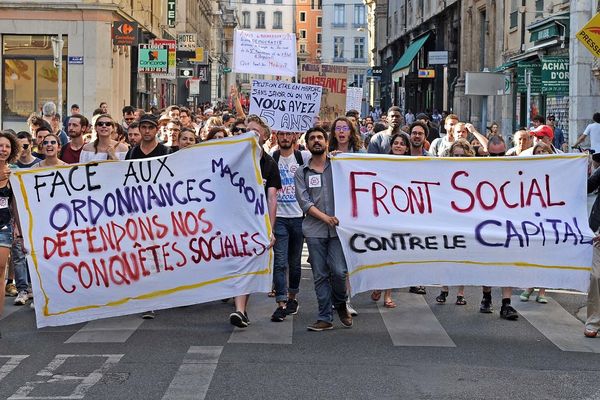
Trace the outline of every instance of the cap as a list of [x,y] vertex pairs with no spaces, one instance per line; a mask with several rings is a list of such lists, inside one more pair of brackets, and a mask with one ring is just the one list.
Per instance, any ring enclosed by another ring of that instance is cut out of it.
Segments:
[[75,108],[79,109],[80,108],[78,104],[72,104],[71,107],[71,109]]
[[552,128],[546,125],[539,125],[539,126],[531,130],[531,134],[536,136],[537,137],[547,136],[548,137],[552,140],[554,136],[554,132],[553,132]]
[[419,113],[418,115],[417,113],[416,120],[421,120],[421,119],[429,121],[429,116],[427,114],[423,113]]
[[158,126],[157,121],[157,117],[152,114],[146,114],[140,117],[139,123],[140,125],[144,123],[149,123],[157,127]]

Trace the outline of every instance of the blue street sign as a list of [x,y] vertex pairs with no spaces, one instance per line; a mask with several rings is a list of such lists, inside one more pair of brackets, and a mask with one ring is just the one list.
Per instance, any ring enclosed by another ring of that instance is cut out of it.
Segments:
[[69,56],[68,59],[68,64],[84,65],[84,57],[82,56]]

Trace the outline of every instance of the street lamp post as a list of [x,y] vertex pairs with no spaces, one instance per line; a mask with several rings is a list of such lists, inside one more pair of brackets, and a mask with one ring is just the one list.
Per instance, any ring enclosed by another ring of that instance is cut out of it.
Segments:
[[58,83],[57,112],[62,115],[63,111],[63,105],[62,88],[63,84],[62,77],[62,51],[64,42],[62,39],[62,34],[60,33],[55,37],[51,37],[54,59],[54,65],[58,70]]

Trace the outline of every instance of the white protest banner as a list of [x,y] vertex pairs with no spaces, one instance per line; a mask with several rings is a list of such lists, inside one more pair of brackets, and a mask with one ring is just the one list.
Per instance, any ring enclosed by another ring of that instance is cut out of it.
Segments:
[[64,325],[102,318],[206,302],[252,292],[269,292],[272,282],[272,253],[268,248],[271,229],[259,163],[260,148],[253,133],[237,137],[202,143],[167,156],[141,160],[105,162],[16,171],[11,178],[26,244],[31,253],[29,260],[38,327]]
[[294,33],[259,32],[250,31],[236,30],[234,38],[234,59],[233,68],[234,72],[243,73],[268,74],[278,76],[287,76],[296,77],[297,73],[296,42],[296,37]]
[[332,160],[336,216],[340,220],[338,232],[347,262],[353,294],[369,290],[424,285],[480,285],[510,287],[539,287],[587,290],[592,261],[592,233],[588,226],[586,186],[588,157],[575,155],[490,158],[434,158],[379,155],[341,154]]
[[346,94],[346,111],[352,110],[356,110],[360,112],[362,107],[363,89],[359,87],[348,87]]
[[291,83],[281,81],[253,80],[252,84],[249,114],[259,115],[273,130],[293,132],[304,132],[314,125],[315,116],[319,115],[322,90],[321,86]]

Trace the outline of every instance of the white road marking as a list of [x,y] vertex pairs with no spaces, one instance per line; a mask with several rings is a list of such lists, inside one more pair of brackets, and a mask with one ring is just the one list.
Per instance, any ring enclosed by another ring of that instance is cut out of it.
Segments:
[[170,384],[162,399],[163,400],[200,400],[204,399],[208,390],[218,363],[223,346],[191,346],[188,351],[187,354]]
[[28,355],[0,355],[0,359],[5,358],[9,358],[0,368],[0,382],[3,379],[20,364],[23,360],[30,356]]
[[[92,354],[59,354],[43,369],[37,373],[38,377],[48,379],[41,379],[34,381],[30,381],[18,389],[17,392],[8,398],[10,400],[26,400],[37,399],[56,400],[60,399],[69,400],[74,400],[83,399],[88,390],[98,382],[109,369],[120,361],[124,354],[108,354],[104,355]],[[87,375],[83,375],[81,371],[73,372],[64,372],[61,374],[55,374],[55,371],[71,358],[103,358],[107,359],[100,366]],[[78,384],[70,394],[58,396],[28,396],[33,390],[44,385],[50,385],[63,390],[67,384]]]
[[144,320],[138,314],[119,317],[90,321],[68,339],[65,343],[124,343],[137,330]]
[[385,308],[382,303],[378,303],[379,310],[394,346],[417,346],[440,347],[457,347],[454,343],[431,310],[424,297],[415,295],[410,293],[394,293],[395,301],[398,307],[391,309]]

